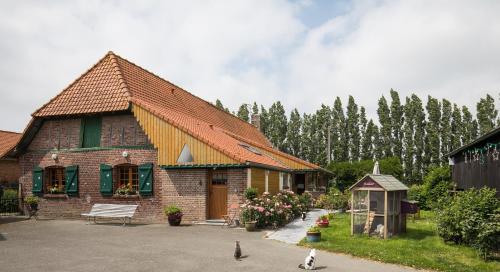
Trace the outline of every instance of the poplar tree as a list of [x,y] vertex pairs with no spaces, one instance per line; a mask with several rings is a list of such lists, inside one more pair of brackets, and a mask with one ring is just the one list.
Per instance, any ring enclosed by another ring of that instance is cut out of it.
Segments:
[[487,94],[486,98],[481,98],[476,107],[477,111],[477,120],[479,127],[479,135],[482,135],[490,131],[495,128],[498,112],[495,108],[495,103],[494,98]]
[[287,119],[285,114],[285,110],[280,101],[276,101],[278,102],[273,103],[269,110],[269,122],[268,127],[269,139],[273,145],[281,151],[285,151],[286,143],[285,143],[287,128]]
[[461,111],[457,104],[453,104],[453,108],[451,126],[451,133],[450,150],[454,150],[458,148],[462,145],[461,139],[462,133],[462,126],[463,128]]
[[388,106],[387,102],[384,96],[379,99],[377,113],[378,113],[380,126],[379,133],[381,148],[383,151],[383,157],[391,157],[393,155],[391,146],[392,140],[392,127],[390,114],[390,110]]
[[371,119],[370,119],[366,126],[366,128],[364,131],[361,146],[362,144],[362,148],[361,159],[364,160],[373,160],[374,156],[374,142],[375,134],[376,134],[378,130]]
[[392,143],[393,155],[401,160],[402,158],[402,154],[403,148],[402,144],[403,114],[403,107],[401,104],[400,98],[398,92],[392,89],[390,90],[391,100],[392,98],[391,105],[390,114],[391,118],[392,134]]
[[259,110],[258,106],[256,102],[254,102],[253,105],[252,110],[252,114],[259,114]]
[[318,145],[318,150],[316,154],[316,161],[321,165],[326,165],[328,160],[327,154],[328,148],[327,146],[328,142],[328,131],[332,123],[331,116],[331,108],[323,104],[322,104],[320,110],[316,111],[314,123],[317,128],[315,137]]
[[378,126],[374,125],[374,135],[373,139],[374,147],[374,158],[377,160],[379,160],[383,158],[384,154],[383,145],[381,137],[380,128],[379,130]]
[[462,144],[467,144],[471,142],[475,137],[475,133],[473,131],[473,119],[472,115],[469,110],[466,106],[462,106],[462,113],[463,119],[462,123],[461,136]]
[[301,136],[302,120],[300,114],[296,108],[292,110],[290,115],[290,119],[288,123],[287,130],[287,151],[292,155],[297,157],[301,157]]
[[224,107],[222,103],[219,99],[216,99],[216,101],[215,106],[220,109],[224,111],[229,112],[229,109]]
[[349,157],[350,161],[358,161],[360,154],[360,143],[359,118],[358,107],[353,97],[349,95],[347,110],[347,128],[349,135],[348,139],[349,151]]
[[425,128],[426,128],[425,113],[423,106],[422,100],[416,95],[412,93],[411,100],[411,104],[414,123],[414,136],[413,140],[415,148],[414,152],[415,154],[414,168],[412,172],[413,178],[417,181],[422,181],[424,169],[424,158]]
[[440,165],[440,134],[439,132],[440,128],[441,110],[441,106],[440,102],[436,99],[428,95],[428,97],[426,108],[428,115],[426,130],[425,155],[426,160],[424,160],[425,168],[429,167],[431,165]]
[[270,121],[269,119],[269,115],[267,111],[264,106],[261,105],[260,116],[260,121],[261,131],[269,140],[270,138],[270,136],[268,126]]
[[415,110],[411,98],[406,97],[404,108],[404,117],[403,138],[404,152],[403,161],[404,173],[405,181],[409,184],[414,182],[414,169],[415,145],[414,141],[415,121]]
[[333,108],[332,113],[332,126],[338,133],[338,139],[337,144],[334,148],[333,152],[335,161],[348,161],[348,135],[345,116],[342,106],[342,103],[339,97],[336,97]]
[[250,116],[249,118],[250,113],[248,108],[249,106],[249,105],[245,103],[240,106],[237,113],[237,116],[241,119],[246,122],[249,122],[250,120]]
[[444,99],[442,101],[442,110],[439,133],[440,132],[441,147],[440,149],[441,157],[441,161],[444,165],[448,162],[446,155],[447,154],[452,151],[451,147],[452,145],[451,141],[452,141],[451,129],[452,107],[451,103],[448,100]]

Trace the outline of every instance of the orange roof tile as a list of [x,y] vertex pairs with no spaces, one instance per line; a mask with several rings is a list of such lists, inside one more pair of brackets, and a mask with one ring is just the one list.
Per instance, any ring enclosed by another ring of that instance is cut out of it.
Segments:
[[13,149],[21,137],[23,135],[19,133],[0,130],[0,158],[3,158],[9,151]]
[[254,153],[241,146],[242,142],[288,158],[313,169],[320,167],[276,150],[271,145],[267,138],[255,127],[231,114],[219,109],[212,104],[190,93],[129,61],[109,52],[108,54],[54,98],[33,113],[33,117],[42,117],[110,112],[129,110],[130,103],[134,103],[153,113],[159,117],[201,140],[232,158],[243,163],[250,162],[286,169],[287,165],[268,155]]

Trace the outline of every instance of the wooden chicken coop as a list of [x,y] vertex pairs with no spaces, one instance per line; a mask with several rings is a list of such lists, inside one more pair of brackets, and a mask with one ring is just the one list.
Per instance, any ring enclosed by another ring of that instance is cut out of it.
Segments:
[[[356,234],[360,234],[377,235],[386,239],[392,236],[406,231],[406,214],[402,212],[401,205],[402,201],[406,199],[408,187],[391,175],[369,174],[362,178],[352,186],[350,187],[351,195],[351,235]],[[378,173],[378,164],[376,164],[377,171],[374,168],[374,173]]]

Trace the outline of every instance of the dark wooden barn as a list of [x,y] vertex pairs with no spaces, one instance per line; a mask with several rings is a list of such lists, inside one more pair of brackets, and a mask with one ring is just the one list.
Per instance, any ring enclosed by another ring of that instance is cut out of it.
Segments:
[[485,186],[497,189],[497,196],[500,196],[500,163],[499,159],[500,149],[500,127],[476,139],[470,143],[455,150],[449,154],[449,161],[452,168],[452,181],[456,183],[458,190],[463,190],[471,188],[481,188]]

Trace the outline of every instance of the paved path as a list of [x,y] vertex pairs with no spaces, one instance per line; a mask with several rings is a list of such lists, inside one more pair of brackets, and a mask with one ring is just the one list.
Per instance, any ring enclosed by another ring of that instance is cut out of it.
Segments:
[[314,225],[317,218],[322,215],[327,214],[327,211],[322,209],[315,209],[307,213],[306,221],[304,221],[300,218],[295,219],[295,220],[283,227],[277,230],[278,231],[268,232],[266,239],[272,239],[291,244],[296,244],[306,236],[306,233],[309,228]]
[[[223,228],[219,226],[192,226],[170,227],[165,224],[139,225],[135,224],[125,227],[115,224],[86,225],[85,221],[73,220],[32,220],[9,222],[0,217],[0,271],[75,272],[102,271],[111,272],[202,271],[206,272],[217,271],[239,271],[277,271],[305,271],[297,268],[298,264],[302,263],[309,249],[275,241],[262,239],[264,232],[247,232],[243,229]],[[416,272],[412,268],[382,263],[321,251],[317,252],[317,264],[323,271],[348,272]],[[240,241],[243,253],[247,257],[237,262],[233,257],[235,239]]]

